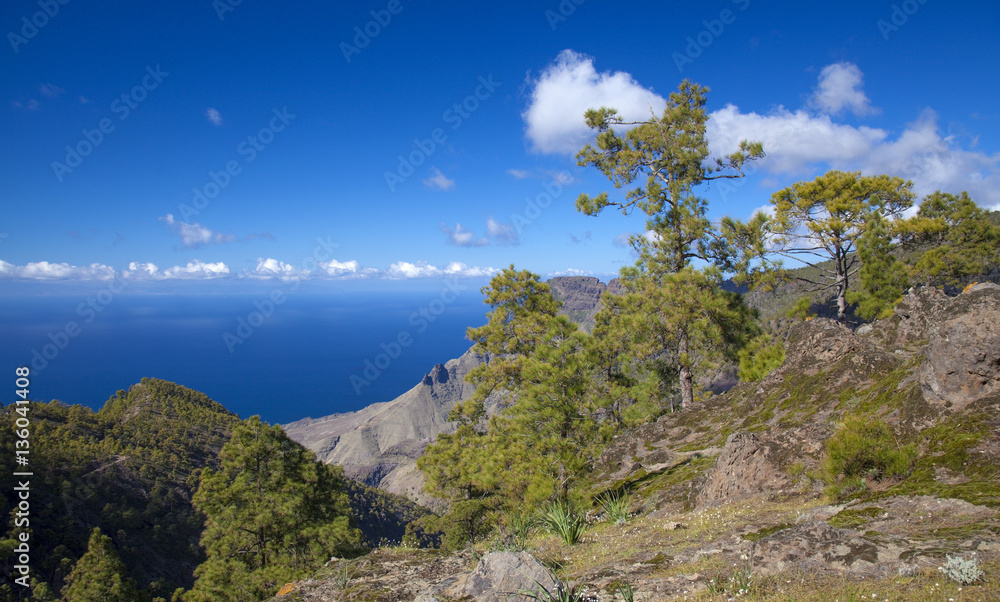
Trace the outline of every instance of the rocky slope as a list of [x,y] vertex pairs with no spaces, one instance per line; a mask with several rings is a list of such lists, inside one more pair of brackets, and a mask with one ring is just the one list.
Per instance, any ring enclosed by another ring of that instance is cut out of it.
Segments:
[[392,401],[373,404],[355,412],[337,414],[317,419],[307,418],[283,426],[288,436],[313,451],[321,461],[343,465],[346,474],[369,485],[408,497],[424,505],[433,506],[435,502],[423,492],[423,480],[414,463],[429,442],[442,432],[451,432],[454,427],[447,422],[448,415],[455,404],[469,397],[474,389],[465,379],[465,375],[482,361],[471,349],[459,358],[434,366],[416,386]]
[[[630,583],[638,600],[664,600],[677,598],[728,599],[747,596],[781,600],[888,599],[990,600],[1000,598],[1000,512],[1000,285],[978,285],[953,298],[933,290],[910,291],[891,317],[854,332],[830,320],[816,319],[795,325],[788,335],[786,363],[759,383],[743,383],[691,410],[667,415],[618,438],[600,457],[592,482],[592,496],[613,490],[628,495],[634,517],[624,524],[603,523],[597,503],[591,513],[592,523],[581,542],[571,547],[537,530],[528,544],[529,552],[562,579],[592,593],[588,600],[616,600],[615,584]],[[471,591],[475,571],[497,565],[492,555],[480,556],[491,544],[483,543],[473,557],[425,551],[388,550],[335,568],[348,578],[335,585],[328,574],[296,585],[293,600],[503,600],[500,590]],[[890,478],[868,472],[860,489],[834,497],[822,467],[830,438],[849,414],[889,424],[899,446],[912,445],[917,453],[905,476]],[[987,581],[961,587],[937,571],[948,554],[977,560],[986,571]]]

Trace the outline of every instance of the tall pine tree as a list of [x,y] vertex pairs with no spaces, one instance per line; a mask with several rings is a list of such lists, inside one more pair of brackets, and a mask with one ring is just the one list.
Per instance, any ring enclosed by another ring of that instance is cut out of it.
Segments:
[[195,570],[195,587],[184,595],[184,600],[205,601],[250,601],[271,597],[285,583],[301,578],[322,566],[333,554],[355,548],[360,540],[357,530],[350,527],[349,510],[341,468],[317,462],[314,454],[289,438],[279,426],[269,426],[254,415],[236,427],[220,454],[221,465],[218,471],[204,469],[194,500],[195,507],[206,515],[206,524],[201,540],[208,559]]
[[[733,154],[708,162],[709,148],[706,132],[708,114],[705,107],[708,88],[685,80],[669,98],[662,115],[643,122],[625,122],[614,108],[589,109],[585,115],[586,124],[598,132],[594,145],[587,144],[577,155],[578,165],[597,168],[618,188],[629,187],[639,179],[639,184],[628,191],[623,199],[612,199],[606,192],[593,196],[582,193],[576,202],[577,210],[595,216],[608,207],[615,207],[627,215],[637,208],[646,214],[649,236],[634,236],[630,242],[646,259],[645,276],[659,286],[666,275],[691,275],[690,264],[695,259],[723,265],[730,261],[729,245],[707,218],[707,202],[695,195],[695,189],[714,180],[744,177],[743,164],[764,156],[761,143],[742,141]],[[677,378],[683,407],[691,406],[694,396],[694,362],[689,360],[697,353],[691,330],[682,323],[671,322],[673,355],[677,360]],[[614,126],[627,126],[622,134]],[[695,303],[678,298],[677,303]]]
[[88,550],[75,565],[61,593],[63,602],[134,602],[138,600],[138,591],[133,580],[128,577],[125,566],[118,555],[110,538],[102,534],[99,528],[94,528],[89,539]]

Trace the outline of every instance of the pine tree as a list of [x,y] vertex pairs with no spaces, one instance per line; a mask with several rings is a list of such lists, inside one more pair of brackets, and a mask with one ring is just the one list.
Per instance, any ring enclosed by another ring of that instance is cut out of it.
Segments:
[[[450,418],[460,423],[454,435],[441,434],[417,463],[427,478],[428,491],[458,501],[495,498],[494,507],[513,500],[531,505],[551,499],[567,499],[573,483],[590,461],[594,441],[593,414],[587,395],[592,369],[585,355],[589,337],[563,316],[557,316],[558,304],[536,274],[510,267],[497,274],[483,291],[491,308],[486,325],[469,330],[469,337],[477,342],[474,349],[488,359],[466,377],[478,387],[474,396],[454,409]],[[501,399],[499,412],[487,420],[484,403],[491,396]]]
[[924,199],[916,216],[902,225],[904,246],[920,251],[911,267],[914,278],[929,285],[944,284],[958,284],[967,279],[986,273],[1000,262],[1000,228],[991,221],[987,212],[982,209],[963,191],[959,196],[938,191]]
[[[636,250],[662,265],[649,267],[648,273],[655,278],[662,274],[679,273],[688,268],[692,260],[697,259],[725,266],[731,261],[730,245],[707,219],[707,202],[695,195],[695,187],[719,179],[741,178],[744,163],[765,156],[761,144],[742,141],[737,151],[710,164],[706,161],[709,154],[706,126],[708,115],[705,109],[707,88],[685,80],[670,97],[661,117],[652,116],[647,122],[625,122],[613,108],[589,109],[585,115],[586,124],[598,132],[594,146],[589,144],[577,154],[578,165],[598,168],[618,188],[629,186],[645,175],[645,183],[628,191],[623,200],[612,200],[606,192],[593,196],[582,193],[576,202],[577,209],[588,215],[596,215],[608,207],[616,207],[627,215],[637,208],[648,216],[647,227],[653,236],[633,236],[631,242]],[[693,401],[694,389],[693,362],[679,361],[677,371],[682,407],[689,407]],[[691,355],[691,329],[680,327],[671,336],[676,341],[678,361]],[[622,134],[616,132],[613,126],[633,126]]]
[[[816,281],[806,281],[820,289],[834,289],[837,302],[838,320],[846,320],[847,298],[851,278],[858,271],[857,245],[869,225],[879,223],[870,219],[875,213],[886,219],[894,219],[913,204],[912,182],[886,175],[862,176],[860,172],[831,171],[811,182],[800,182],[773,194],[771,200],[774,207],[774,218],[766,221],[767,237],[773,244],[771,253],[801,262],[819,269],[826,277]],[[834,260],[833,270],[816,265],[825,260]]]
[[900,299],[909,282],[905,266],[893,254],[892,235],[890,225],[879,212],[869,215],[869,222],[858,242],[858,257],[861,262],[859,275],[860,290],[848,291],[845,298],[848,303],[857,304],[856,314],[867,321],[879,317],[885,317]]
[[259,600],[273,595],[283,584],[302,577],[317,569],[336,552],[358,546],[359,534],[349,526],[349,512],[341,468],[317,462],[313,453],[287,437],[279,426],[269,426],[254,415],[236,427],[220,454],[221,465],[218,471],[204,469],[193,502],[207,519],[201,541],[208,559],[195,570],[196,580],[194,588],[184,596],[184,600],[209,601],[242,601]]
[[117,554],[110,538],[102,534],[99,528],[94,528],[89,539],[88,550],[75,565],[61,593],[63,602],[135,602],[138,598],[138,592],[134,581],[127,576],[125,565]]

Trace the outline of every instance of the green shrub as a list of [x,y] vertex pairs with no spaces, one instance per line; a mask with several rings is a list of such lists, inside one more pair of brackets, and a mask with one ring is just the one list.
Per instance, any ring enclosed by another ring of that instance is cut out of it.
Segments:
[[551,532],[560,536],[564,543],[572,545],[578,542],[586,526],[584,517],[572,509],[568,504],[561,502],[553,502],[542,516],[543,522],[547,525]]
[[846,417],[836,432],[826,443],[826,455],[823,466],[825,480],[830,484],[829,494],[836,498],[843,498],[857,491],[866,489],[868,481],[904,477],[910,473],[917,449],[913,445],[899,446],[891,429],[885,422],[871,416],[852,415]]
[[772,371],[782,365],[785,359],[785,347],[782,341],[776,341],[768,334],[761,334],[750,341],[738,352],[739,366],[738,373],[740,381],[749,382],[756,382],[762,380]]

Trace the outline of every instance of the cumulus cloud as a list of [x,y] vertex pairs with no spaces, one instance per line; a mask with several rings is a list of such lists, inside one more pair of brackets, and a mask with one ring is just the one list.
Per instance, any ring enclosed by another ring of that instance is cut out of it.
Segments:
[[804,111],[791,112],[781,107],[769,114],[743,113],[735,105],[728,105],[713,113],[707,126],[713,155],[720,155],[735,149],[741,139],[760,140],[768,156],[759,162],[759,168],[773,174],[806,177],[828,169],[859,170],[866,174],[890,174],[913,180],[915,193],[922,196],[938,190],[957,192],[965,190],[984,207],[1000,203],[1000,153],[992,155],[960,148],[953,138],[940,134],[935,111],[927,109],[894,139],[887,130],[836,124],[826,115],[810,115]]
[[431,177],[423,180],[424,185],[425,185],[432,189],[447,191],[455,187],[455,181],[446,177],[437,167],[431,167]]
[[858,66],[849,62],[842,62],[829,65],[823,68],[820,74],[817,88],[810,99],[811,104],[821,111],[834,115],[838,115],[846,109],[858,116],[862,116],[878,113],[878,109],[871,106],[870,101],[862,89],[863,83],[863,74]]
[[491,276],[497,271],[493,268],[487,267],[470,266],[461,262],[451,262],[443,269],[423,261],[413,263],[401,261],[392,264],[385,273],[386,277],[393,279],[431,278],[452,277],[462,278]]
[[476,247],[488,245],[488,239],[484,237],[477,238],[474,233],[465,228],[460,223],[456,223],[454,230],[442,222],[441,229],[447,236],[449,243],[459,246],[466,247]]
[[217,262],[207,263],[196,259],[189,262],[184,266],[174,266],[161,271],[154,263],[130,262],[127,269],[121,273],[124,278],[136,280],[199,280],[225,278],[234,274],[224,262]]
[[187,263],[185,266],[174,266],[162,272],[163,279],[212,279],[230,276],[232,273],[229,267],[223,262],[206,263],[196,259]]
[[206,117],[212,124],[216,126],[220,126],[223,121],[220,113],[217,109],[209,107],[205,112]]
[[230,234],[223,234],[214,231],[197,223],[188,223],[176,220],[172,214],[168,214],[157,219],[165,222],[175,234],[179,236],[184,246],[190,248],[194,248],[210,244],[214,242],[219,243],[235,242],[236,237]]
[[244,274],[248,278],[266,279],[276,278],[284,280],[302,278],[303,273],[290,264],[271,258],[258,258],[256,266]]
[[116,275],[112,268],[104,264],[94,263],[87,266],[78,266],[65,263],[52,263],[45,261],[28,263],[22,267],[0,260],[0,279],[15,279],[48,281],[71,280],[112,280]]
[[374,268],[369,268],[361,267],[356,260],[351,260],[343,262],[335,260],[329,260],[331,261],[319,264],[319,268],[326,277],[339,278],[366,278],[378,276],[378,270]]
[[513,225],[509,223],[500,222],[489,216],[486,223],[486,235],[480,237],[457,222],[454,230],[445,224],[441,224],[441,229],[446,235],[450,244],[465,247],[479,247],[486,246],[492,243],[501,246],[513,246],[519,244],[519,237]]
[[637,83],[630,74],[622,72],[596,72],[593,58],[568,49],[561,52],[553,63],[546,67],[537,80],[530,83],[532,88],[529,103],[522,116],[526,124],[526,136],[533,150],[543,153],[574,154],[590,140],[592,133],[583,120],[586,109],[604,106],[616,108],[626,121],[642,121],[651,117],[650,109],[659,116],[665,105],[664,98]]
[[513,246],[519,244],[519,237],[517,232],[512,223],[499,222],[491,217],[487,219],[487,236],[500,246]]
[[592,276],[596,275],[591,271],[587,270],[582,270],[574,268],[567,268],[567,269],[559,271],[549,273],[547,277],[575,276]]

